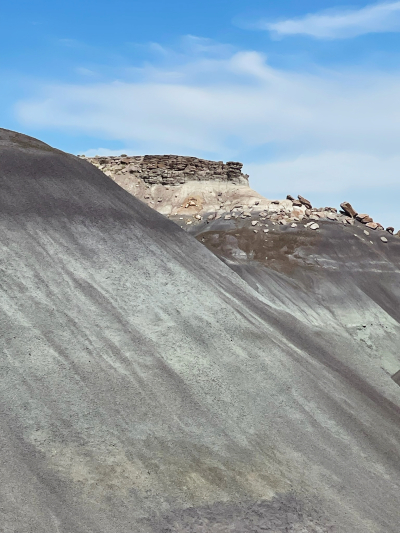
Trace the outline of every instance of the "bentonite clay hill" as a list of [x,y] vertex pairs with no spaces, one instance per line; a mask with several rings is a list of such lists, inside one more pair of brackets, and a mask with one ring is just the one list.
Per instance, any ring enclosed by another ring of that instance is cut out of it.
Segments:
[[[388,243],[381,241],[379,229],[365,236],[365,225],[322,221],[318,230],[266,222],[272,240],[262,240],[245,218],[203,221],[194,228],[223,261],[190,234],[129,194],[92,165],[23,135],[0,129],[1,374],[0,378],[1,528],[8,533],[191,533],[291,532],[296,533],[399,533],[400,513],[398,502],[400,478],[400,387],[392,377],[400,368],[398,341],[400,330],[400,240],[386,233]],[[233,250],[243,247],[246,258],[237,258]],[[257,250],[269,242],[263,260]]]

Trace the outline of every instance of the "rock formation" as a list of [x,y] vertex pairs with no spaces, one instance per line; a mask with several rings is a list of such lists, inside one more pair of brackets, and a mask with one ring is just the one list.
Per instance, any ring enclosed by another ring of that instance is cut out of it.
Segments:
[[[80,157],[87,160],[110,177],[123,188],[157,211],[167,216],[184,228],[221,218],[225,220],[250,219],[272,220],[282,225],[289,225],[293,230],[297,223],[303,221],[327,221],[350,225],[354,225],[355,219],[373,230],[384,230],[383,226],[375,221],[367,214],[358,214],[349,202],[343,202],[340,206],[342,210],[339,214],[335,207],[313,208],[311,202],[299,194],[297,200],[290,194],[283,200],[269,200],[250,188],[247,175],[242,173],[242,164],[238,162],[214,162],[196,158],[170,155],[158,156],[128,156],[124,154],[118,157],[97,156],[93,158]],[[395,228],[389,227],[386,232],[393,234]],[[305,226],[315,230],[319,224]]]

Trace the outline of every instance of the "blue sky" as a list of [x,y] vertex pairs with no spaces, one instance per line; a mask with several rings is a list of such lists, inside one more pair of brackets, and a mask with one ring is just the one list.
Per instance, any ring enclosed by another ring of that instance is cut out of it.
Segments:
[[286,0],[274,1],[261,0],[123,1],[12,1],[3,2],[0,23],[0,102],[0,126],[32,135],[71,153],[135,153],[174,153],[223,160],[242,160],[253,187],[270,199],[298,193],[309,197],[316,206],[336,206],[346,199],[384,224],[400,227],[400,2],[362,2]]

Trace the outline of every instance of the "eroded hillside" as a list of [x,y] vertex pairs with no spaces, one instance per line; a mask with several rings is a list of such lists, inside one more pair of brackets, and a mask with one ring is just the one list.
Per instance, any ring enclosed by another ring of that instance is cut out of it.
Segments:
[[[320,219],[313,231],[302,218],[294,228],[267,217],[202,219],[187,232],[122,189],[91,164],[20,135],[0,129],[0,169],[1,367],[0,388],[1,460],[1,524],[5,531],[15,533],[121,533],[170,531],[220,533],[251,531],[311,533],[397,533],[400,520],[398,497],[400,481],[400,388],[391,376],[400,369],[398,342],[400,331],[400,240],[379,229],[366,236],[366,224]],[[258,241],[266,228],[271,239],[264,261],[258,253],[265,241]],[[192,235],[214,247],[217,257]]]

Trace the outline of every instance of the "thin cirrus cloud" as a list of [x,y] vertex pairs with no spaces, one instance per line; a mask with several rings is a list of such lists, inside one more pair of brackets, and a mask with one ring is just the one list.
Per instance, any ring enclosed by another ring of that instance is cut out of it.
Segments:
[[[80,153],[101,153],[99,146],[107,146],[107,141],[120,142],[124,152],[143,153],[172,153],[244,161],[254,186],[269,197],[283,188],[309,193],[341,193],[353,188],[374,191],[378,187],[399,190],[400,160],[398,156],[398,141],[400,137],[400,74],[376,72],[354,73],[345,70],[337,72],[297,73],[271,67],[262,54],[252,51],[233,52],[229,57],[206,58],[188,57],[186,64],[158,66],[143,71],[143,80],[96,83],[45,85],[38,94],[17,104],[16,110],[20,123],[31,128],[68,132],[74,135],[86,135],[97,139],[96,145],[82,147]],[[254,159],[246,155],[255,151],[259,154],[268,146],[273,146],[275,155]],[[176,81],[171,81],[171,69],[177,74]]]
[[275,37],[281,38],[286,36],[301,35],[322,39],[343,39],[356,37],[365,34],[373,33],[396,32],[400,31],[400,1],[395,2],[387,2],[370,5],[359,9],[347,10],[331,10],[313,14],[308,14],[304,17],[273,22],[262,20],[255,24],[257,28],[269,31]]

